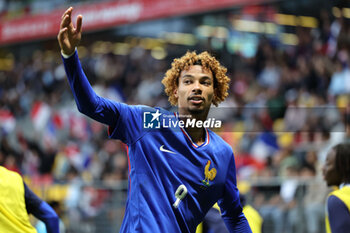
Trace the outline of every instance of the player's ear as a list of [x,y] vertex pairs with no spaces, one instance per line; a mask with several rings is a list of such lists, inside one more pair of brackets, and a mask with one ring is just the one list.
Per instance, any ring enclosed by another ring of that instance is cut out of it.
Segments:
[[174,96],[178,99],[178,90],[179,89],[175,88],[173,94],[174,92]]
[[215,105],[215,106],[219,106],[218,105],[216,102],[216,97],[215,90],[214,88],[214,93],[212,98],[211,103]]

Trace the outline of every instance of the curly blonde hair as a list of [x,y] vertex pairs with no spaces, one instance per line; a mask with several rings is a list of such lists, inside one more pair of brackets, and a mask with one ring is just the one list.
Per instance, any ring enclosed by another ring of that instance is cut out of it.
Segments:
[[191,52],[188,51],[185,55],[180,58],[174,59],[171,65],[171,68],[166,72],[165,76],[162,81],[162,83],[165,87],[165,92],[168,96],[169,102],[176,107],[178,98],[176,98],[174,93],[178,86],[178,82],[180,75],[183,70],[188,70],[190,66],[195,65],[201,65],[204,69],[212,72],[214,79],[214,97],[212,102],[216,106],[225,99],[228,95],[228,91],[230,79],[226,75],[227,69],[221,65],[216,59],[207,52],[203,52],[198,55],[195,51]]

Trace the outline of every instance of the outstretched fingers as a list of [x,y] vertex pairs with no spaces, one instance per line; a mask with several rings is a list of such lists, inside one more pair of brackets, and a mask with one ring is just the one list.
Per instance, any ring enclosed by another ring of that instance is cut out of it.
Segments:
[[61,24],[60,26],[60,30],[57,36],[58,41],[62,52],[64,54],[71,54],[73,53],[75,48],[79,43],[81,39],[82,23],[82,17],[81,15],[77,16],[76,23],[76,27],[74,27],[72,20],[72,14],[73,8],[71,7],[66,10],[62,16]]
[[66,16],[62,19],[60,27],[62,29],[68,27],[70,24],[71,20],[69,15],[64,15]]
[[73,7],[69,7],[63,14],[61,18],[63,19],[66,15],[71,15],[71,13],[73,9]]
[[76,31],[77,33],[81,33],[82,27],[82,15],[78,15],[77,18],[76,27]]

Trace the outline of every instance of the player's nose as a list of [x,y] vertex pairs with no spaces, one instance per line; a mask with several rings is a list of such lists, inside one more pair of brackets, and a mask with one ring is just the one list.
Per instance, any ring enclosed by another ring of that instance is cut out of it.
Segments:
[[199,82],[197,81],[196,80],[193,84],[192,91],[192,93],[199,94],[203,93],[202,92],[201,86]]

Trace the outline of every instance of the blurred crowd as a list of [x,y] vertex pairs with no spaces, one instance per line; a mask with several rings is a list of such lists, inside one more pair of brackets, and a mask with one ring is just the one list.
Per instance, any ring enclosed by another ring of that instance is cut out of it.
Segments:
[[[328,150],[338,142],[350,140],[349,120],[350,90],[350,26],[344,18],[334,18],[326,12],[321,14],[319,29],[297,28],[298,45],[286,46],[262,36],[255,56],[247,58],[238,53],[232,54],[224,48],[218,50],[211,47],[210,38],[193,48],[170,44],[166,45],[167,58],[159,60],[152,56],[151,51],[136,43],[124,56],[116,54],[104,44],[104,49],[93,49],[96,44],[89,44],[79,49],[82,65],[95,91],[101,96],[130,104],[141,104],[170,108],[163,90],[161,81],[173,58],[180,56],[188,49],[207,50],[214,54],[228,70],[228,74],[231,79],[230,94],[226,101],[220,104],[219,108],[232,109],[232,114],[227,117],[220,134],[233,148],[236,160],[238,179],[266,178],[271,180],[269,187],[256,185],[251,191],[254,196],[254,205],[260,210],[263,217],[277,223],[285,216],[288,220],[285,227],[277,224],[274,232],[292,232],[299,220],[297,196],[300,189],[305,197],[305,215],[320,216],[310,224],[308,232],[319,232],[317,225],[322,216],[324,200],[327,190],[321,179],[321,168]],[[0,71],[0,165],[29,177],[33,183],[69,183],[74,184],[98,182],[108,186],[126,180],[128,175],[126,148],[120,141],[108,140],[107,127],[92,121],[78,113],[66,78],[59,51],[38,50],[33,54],[16,58],[11,69]],[[298,186],[300,179],[306,182],[312,180],[314,186]],[[78,200],[80,196],[73,191],[70,197]],[[281,178],[274,186],[275,177]],[[313,196],[315,191],[324,195]]]
[[41,0],[0,0],[0,19],[5,20],[9,19],[13,19],[34,14],[48,12],[58,8],[63,7],[67,4],[73,5],[84,4],[88,2],[98,2],[95,0],[53,0],[49,1]]

